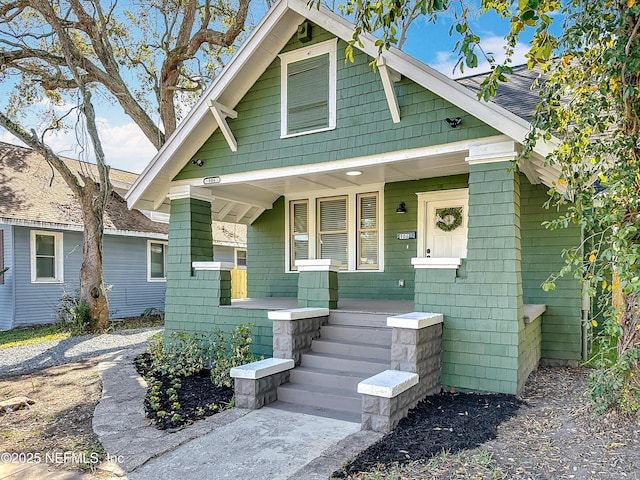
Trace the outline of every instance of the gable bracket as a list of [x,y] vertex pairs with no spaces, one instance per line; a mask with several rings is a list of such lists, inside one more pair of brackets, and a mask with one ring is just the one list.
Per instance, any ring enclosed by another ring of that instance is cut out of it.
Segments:
[[226,121],[227,117],[234,119],[237,118],[237,112],[213,100],[209,100],[209,107],[222,133],[232,152],[237,152],[237,142]]
[[381,78],[385,94],[392,118],[393,123],[400,123],[400,111],[393,83],[400,81],[401,77],[399,73],[387,66],[386,62],[383,56],[380,56],[377,61],[377,67],[380,73]]

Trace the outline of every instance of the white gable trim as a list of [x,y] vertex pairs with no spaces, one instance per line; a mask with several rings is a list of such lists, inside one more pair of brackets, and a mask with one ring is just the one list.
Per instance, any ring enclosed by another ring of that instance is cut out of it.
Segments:
[[209,107],[214,117],[214,118],[230,148],[232,152],[237,152],[237,142],[226,121],[226,116],[233,119],[237,118],[237,111],[228,108],[215,101],[211,100],[209,103]]
[[400,81],[400,75],[388,67],[383,56],[381,56],[377,62],[377,67],[380,73],[381,78],[385,94],[392,118],[393,123],[399,123],[401,119],[400,115],[400,111],[393,83]]

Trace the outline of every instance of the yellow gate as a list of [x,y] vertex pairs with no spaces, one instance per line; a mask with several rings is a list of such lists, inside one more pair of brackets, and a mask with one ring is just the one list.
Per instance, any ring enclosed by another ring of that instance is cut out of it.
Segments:
[[236,266],[231,272],[231,291],[232,299],[236,299],[247,298],[247,269],[238,269]]

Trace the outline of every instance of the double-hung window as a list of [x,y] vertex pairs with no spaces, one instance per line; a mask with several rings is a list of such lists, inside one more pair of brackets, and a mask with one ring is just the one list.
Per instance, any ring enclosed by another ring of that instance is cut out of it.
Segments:
[[32,283],[62,283],[64,280],[63,269],[63,234],[60,232],[48,232],[32,230],[30,234],[31,280]]
[[148,240],[148,265],[147,269],[148,273],[147,277],[148,281],[166,281],[167,242],[155,241]]
[[337,40],[336,39],[281,54],[281,136],[286,137],[334,129],[336,125],[336,52]]
[[379,207],[380,191],[362,193],[354,191],[340,196],[320,196],[289,201],[288,226],[288,269],[292,271],[296,270],[295,261],[310,259],[332,259],[342,262],[342,270],[378,270],[382,268],[381,217]]

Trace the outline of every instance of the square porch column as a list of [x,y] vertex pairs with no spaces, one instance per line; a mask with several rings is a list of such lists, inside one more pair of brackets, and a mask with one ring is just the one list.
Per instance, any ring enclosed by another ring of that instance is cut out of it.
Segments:
[[309,307],[315,307],[336,309],[338,302],[338,272],[341,265],[341,261],[330,259],[316,259],[314,260],[297,260],[295,263],[299,273],[298,282],[298,305],[300,308]]

